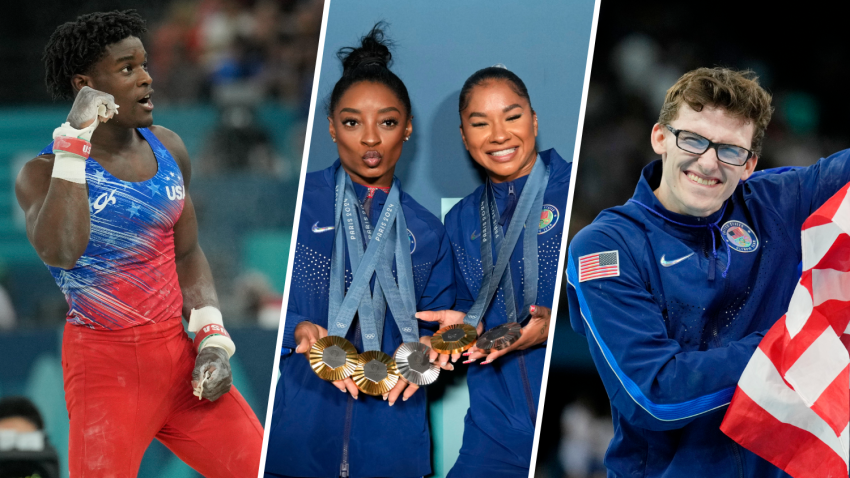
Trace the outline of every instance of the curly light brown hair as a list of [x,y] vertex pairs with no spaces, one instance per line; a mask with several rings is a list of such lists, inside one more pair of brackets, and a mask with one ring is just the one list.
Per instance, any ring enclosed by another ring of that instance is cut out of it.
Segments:
[[759,85],[757,76],[750,70],[739,71],[717,67],[715,68],[700,68],[684,74],[667,92],[658,120],[659,124],[668,124],[677,118],[680,105],[684,102],[694,110],[700,112],[705,106],[722,108],[732,115],[751,122],[755,125],[751,148],[755,155],[760,155],[766,127],[770,121],[773,111],[771,104],[771,95]]

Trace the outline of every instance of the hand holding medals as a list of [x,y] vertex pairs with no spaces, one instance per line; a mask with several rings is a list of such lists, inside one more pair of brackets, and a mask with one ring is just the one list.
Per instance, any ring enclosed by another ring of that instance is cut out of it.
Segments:
[[[415,293],[406,224],[400,200],[399,188],[394,182],[373,231],[370,221],[357,196],[349,175],[340,167],[336,173],[335,222],[334,248],[331,260],[331,273],[329,289],[328,337],[312,342],[309,358],[312,367],[319,377],[328,380],[352,380],[358,390],[371,395],[381,395],[392,404],[410,380],[415,385],[423,385],[435,381],[440,370],[435,366],[424,367],[419,356],[424,354],[418,341],[418,325],[415,318]],[[405,342],[396,352],[396,357],[391,357],[381,351],[382,337],[387,305]],[[345,339],[354,320],[355,313],[359,318],[359,333],[365,351],[358,355],[353,345]],[[345,291],[345,267],[346,251],[353,273],[350,285]],[[417,387],[410,387],[405,396],[414,393]],[[393,262],[397,265],[397,280],[393,273]],[[396,363],[396,358],[402,362],[401,371]]]
[[487,357],[485,361],[481,362],[482,365],[491,363],[498,358],[515,350],[523,350],[542,343],[548,339],[549,326],[551,317],[551,308],[539,306],[529,306],[530,317],[528,322],[523,328],[516,322],[507,323],[494,327],[481,336],[475,346],[464,354],[468,359],[465,364],[471,363],[481,358]]
[[521,336],[522,327],[516,322],[508,322],[492,328],[480,336],[475,344],[475,348],[479,349],[483,353],[488,354],[494,351],[505,350],[516,342]]
[[[499,213],[488,185],[481,199],[481,248],[483,275],[478,296],[468,314],[452,311],[437,311],[438,317],[425,317],[429,312],[417,313],[410,252],[408,248],[407,228],[396,183],[390,190],[374,229],[357,196],[350,178],[343,168],[337,169],[335,196],[335,231],[329,290],[328,331],[311,324],[317,331],[305,342],[311,346],[308,355],[312,368],[321,379],[332,380],[343,392],[350,382],[359,390],[370,395],[381,395],[392,404],[405,388],[405,400],[421,386],[433,383],[438,377],[440,368],[448,368],[448,354],[456,361],[459,354],[472,348],[476,355],[468,363],[489,354],[487,363],[515,348],[523,348],[546,341],[550,312],[538,306],[528,307],[533,316],[529,324],[538,334],[528,333],[516,323],[517,311],[510,269],[509,258],[523,230],[536,231],[549,171],[538,157],[516,207],[515,217],[525,219],[512,221],[503,236],[499,220]],[[537,293],[537,234],[524,234],[523,255],[525,262],[524,301],[534,303]],[[509,322],[482,334],[481,319],[499,288],[503,293]],[[387,305],[404,340],[391,357],[380,351]],[[442,327],[430,338],[419,341],[417,318],[440,321]],[[355,313],[359,318],[359,330],[365,351],[357,356],[355,347],[345,339],[354,320]],[[345,277],[346,251],[353,274],[347,292]],[[446,355],[439,366],[433,363],[437,355]],[[306,347],[299,342],[298,352],[307,354]]]
[[[430,361],[433,362],[439,358],[440,367],[447,369],[447,365],[450,357],[452,362],[456,362],[461,356],[464,349],[453,353],[451,348],[444,347],[446,341],[443,335],[444,333],[456,325],[463,325],[466,314],[460,311],[448,310],[442,310],[440,311],[421,311],[416,313],[415,317],[421,320],[431,322],[437,322],[439,325],[439,330],[433,335],[438,336],[437,340],[439,349],[434,346],[434,337],[428,337],[427,345],[431,346]],[[451,339],[453,335],[461,335],[458,331],[449,334],[447,338]],[[476,336],[483,330],[474,330]],[[469,334],[468,329],[463,329],[465,334]],[[472,341],[468,344],[471,348]],[[476,337],[472,337],[473,341]]]
[[[510,263],[510,258],[522,234],[523,265],[523,299],[526,304],[533,304],[537,300],[538,262],[537,231],[539,227],[539,212],[542,208],[545,191],[549,178],[549,169],[538,156],[518,200],[513,218],[504,232],[494,193],[489,179],[482,193],[479,204],[481,266],[483,273],[478,294],[461,324],[444,327],[432,337],[432,348],[443,353],[457,353],[472,348],[478,358],[491,354],[495,358],[509,351],[522,337],[522,331],[518,321],[518,312]],[[501,290],[508,322],[495,327],[478,337],[479,326],[498,290]],[[541,313],[540,306],[530,305],[525,309],[532,315]],[[545,321],[548,332],[548,313]],[[464,356],[470,356],[474,352],[466,352]]]
[[[357,360],[357,353],[348,341],[343,339],[344,344],[328,343],[329,336],[326,329],[307,321],[299,323],[294,332],[294,338],[297,344],[296,353],[302,354],[307,358],[316,374],[325,380],[332,381],[333,385],[343,392],[347,391],[357,400],[359,390],[350,377]],[[342,368],[342,364],[351,370],[346,374],[342,373],[340,379],[326,378],[324,377],[332,377],[333,370]]]

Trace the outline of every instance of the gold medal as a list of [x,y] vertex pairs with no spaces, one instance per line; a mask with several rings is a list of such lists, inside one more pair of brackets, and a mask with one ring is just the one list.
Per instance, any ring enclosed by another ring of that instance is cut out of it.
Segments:
[[431,348],[442,354],[451,354],[463,352],[472,347],[476,340],[477,334],[475,327],[465,323],[457,325],[451,325],[440,329],[435,333],[431,339]]
[[335,381],[342,380],[352,375],[357,365],[358,355],[356,350],[352,344],[343,337],[335,336],[326,336],[316,341],[310,350],[309,359],[312,369],[320,378],[330,381]]
[[395,362],[390,356],[380,351],[368,351],[361,354],[357,357],[357,365],[352,375],[352,378],[359,390],[369,395],[378,396],[388,392],[395,386],[399,379],[399,372]]

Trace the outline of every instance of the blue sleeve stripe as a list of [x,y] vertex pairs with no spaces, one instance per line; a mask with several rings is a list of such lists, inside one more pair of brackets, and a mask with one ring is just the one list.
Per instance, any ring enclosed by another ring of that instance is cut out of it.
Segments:
[[574,289],[579,302],[582,317],[607,362],[629,396],[643,409],[652,416],[661,421],[672,421],[686,419],[711,411],[729,404],[734,393],[736,387],[729,387],[713,393],[680,403],[664,404],[657,404],[648,399],[637,385],[620,368],[606,343],[602,340],[594,323],[592,315],[580,287],[578,287],[576,267],[570,250],[568,254],[568,282]]

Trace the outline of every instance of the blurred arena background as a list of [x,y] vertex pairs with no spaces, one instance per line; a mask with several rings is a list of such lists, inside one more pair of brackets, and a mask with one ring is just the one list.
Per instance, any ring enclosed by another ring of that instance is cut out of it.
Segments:
[[[24,394],[37,405],[45,419],[45,432],[59,453],[62,476],[67,477],[66,461],[68,420],[64,400],[60,359],[61,337],[67,303],[26,238],[23,217],[14,195],[14,182],[20,167],[50,141],[53,129],[64,121],[72,102],[52,102],[44,87],[43,48],[55,27],[84,13],[135,8],[147,19],[148,33],[142,38],[149,55],[149,68],[153,81],[154,122],[176,131],[185,142],[193,163],[191,191],[198,217],[200,242],[211,264],[225,319],[240,352],[233,358],[234,382],[263,422],[265,418],[303,145],[323,9],[322,0],[182,0],[141,2],[128,0],[67,2],[53,1],[6,3],[0,25],[0,145],[0,364],[0,398]],[[155,440],[145,456],[138,476],[175,478],[198,476]]]
[[[844,37],[841,14],[796,3],[786,9],[757,2],[668,3],[657,0],[633,2],[602,0],[579,160],[569,237],[591,222],[601,210],[625,203],[632,195],[642,167],[659,157],[650,149],[650,129],[656,121],[667,89],[685,72],[705,65],[755,70],[765,88],[772,93],[775,113],[768,128],[758,169],[789,165],[808,165],[850,145],[848,132],[846,82],[850,69],[850,45]],[[589,354],[586,339],[571,331],[564,281],[560,303],[536,466],[536,477],[565,478],[606,477],[602,459],[613,433],[608,399]]]

